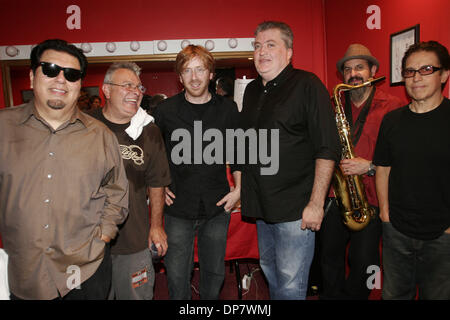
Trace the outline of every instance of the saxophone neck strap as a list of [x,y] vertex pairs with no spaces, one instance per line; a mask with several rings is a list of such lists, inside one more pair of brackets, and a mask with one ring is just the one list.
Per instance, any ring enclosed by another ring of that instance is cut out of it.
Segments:
[[370,94],[360,112],[358,117],[355,122],[353,122],[352,111],[352,103],[350,97],[350,93],[345,91],[345,104],[344,109],[346,116],[348,122],[351,128],[352,142],[355,147],[358,142],[360,137],[367,117],[373,100],[374,94],[375,96],[376,87],[374,86]]

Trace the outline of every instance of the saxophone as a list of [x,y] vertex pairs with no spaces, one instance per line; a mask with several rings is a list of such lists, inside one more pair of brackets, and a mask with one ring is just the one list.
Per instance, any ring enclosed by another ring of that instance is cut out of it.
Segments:
[[[344,175],[340,167],[337,166],[334,173],[333,186],[338,203],[343,215],[343,222],[348,228],[354,231],[359,231],[366,227],[374,214],[374,209],[369,205],[362,180],[362,176],[358,175]],[[336,119],[336,123],[342,147],[341,159],[351,159],[355,158],[354,149],[351,138],[351,130],[342,105],[340,96],[341,92],[352,90],[372,85],[376,82],[386,79],[384,76],[379,78],[369,80],[359,85],[354,86],[342,83],[334,87],[333,92],[333,98],[335,106]]]

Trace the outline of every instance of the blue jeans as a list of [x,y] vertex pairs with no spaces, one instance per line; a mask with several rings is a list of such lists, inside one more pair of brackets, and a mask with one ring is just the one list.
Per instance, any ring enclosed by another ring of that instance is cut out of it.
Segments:
[[258,242],[260,258],[260,264],[269,285],[270,298],[274,300],[304,300],[306,297],[309,273],[314,253],[315,233],[309,230],[301,230],[301,225],[302,219],[293,222],[277,223],[267,223],[262,220],[257,220],[257,226]]
[[399,299],[403,300],[415,298],[418,286],[418,293],[419,299],[427,299],[436,300],[441,299],[450,300],[450,234],[443,234],[439,238],[432,240],[420,240],[409,237],[401,233],[394,228],[391,223],[383,222],[383,271],[384,271],[382,296],[384,300],[393,299]]
[[164,260],[167,273],[169,296],[171,300],[191,300],[191,278],[194,261],[194,240],[196,234],[198,241],[198,254],[200,274],[199,287],[200,299],[209,300],[218,300],[220,292],[225,276],[225,262],[224,262],[230,214],[224,212],[209,219],[202,219],[192,220],[179,218],[168,215],[165,215],[165,229],[168,240],[168,250]]

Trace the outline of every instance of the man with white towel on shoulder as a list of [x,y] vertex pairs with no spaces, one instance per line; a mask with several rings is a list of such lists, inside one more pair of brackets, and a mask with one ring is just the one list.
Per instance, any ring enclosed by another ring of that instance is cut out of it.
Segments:
[[[124,300],[151,300],[153,296],[153,289],[155,278],[154,268],[152,262],[151,247],[156,248],[159,256],[165,255],[168,247],[166,234],[163,227],[164,187],[170,184],[170,173],[164,145],[159,128],[154,123],[154,119],[139,106],[145,89],[140,80],[140,68],[134,62],[116,62],[111,65],[106,73],[102,87],[106,100],[105,107],[94,110],[90,114],[107,125],[109,129],[115,133],[119,142],[122,156],[129,182],[129,215],[127,220],[120,226],[117,238],[111,245],[111,252],[113,264],[112,284],[109,298]],[[148,192],[152,214],[150,219],[146,197]]]

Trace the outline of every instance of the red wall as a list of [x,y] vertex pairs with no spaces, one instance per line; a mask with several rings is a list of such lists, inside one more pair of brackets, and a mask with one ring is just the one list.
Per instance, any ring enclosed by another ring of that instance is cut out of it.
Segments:
[[[325,0],[325,11],[326,29],[328,86],[330,90],[337,84],[343,82],[336,69],[336,62],[343,57],[350,43],[360,43],[366,45],[374,56],[380,61],[380,68],[376,76],[386,75],[386,80],[380,87],[407,102],[407,98],[403,86],[390,87],[389,83],[390,61],[390,35],[420,23],[420,41],[436,40],[450,49],[450,0],[361,0]],[[366,8],[371,5],[378,5],[381,10],[381,30],[369,30],[366,26],[366,20],[371,14],[366,14]],[[443,93],[448,96],[448,83]]]
[[[256,25],[265,20],[282,20],[291,25],[295,36],[293,63],[295,67],[302,68],[315,72],[322,80],[326,81],[324,24],[323,15],[323,0],[286,0],[281,3],[268,0],[232,0],[160,1],[134,0],[132,5],[116,0],[42,0],[38,1],[30,0],[0,0],[0,45],[34,44],[48,38],[62,38],[72,42],[93,42],[198,38],[225,38],[232,37],[241,38],[252,37]],[[71,15],[66,13],[67,6],[77,4],[81,9],[81,30],[67,30],[66,19]],[[2,98],[0,106],[4,103]]]
[[[389,52],[390,34],[420,23],[420,40],[438,40],[450,48],[450,13],[448,0],[286,0],[277,1],[261,0],[214,0],[200,0],[193,3],[185,1],[158,1],[134,0],[132,6],[125,5],[123,1],[113,0],[39,0],[0,0],[0,45],[29,44],[38,42],[51,37],[60,37],[72,42],[90,42],[198,38],[252,37],[256,25],[263,20],[282,20],[291,25],[295,35],[293,65],[314,72],[328,85],[329,89],[341,81],[335,67],[336,61],[342,57],[350,43],[358,42],[365,44],[380,61],[380,69],[377,75],[385,75],[389,80]],[[153,74],[143,76],[152,93],[167,91],[164,86],[172,84],[168,90],[172,92],[178,88],[168,70],[168,74],[158,74],[158,82]],[[66,9],[71,3],[81,7],[81,30],[68,30],[66,26],[67,13]],[[366,19],[371,15],[366,13],[367,6],[377,4],[381,9],[381,30],[369,30],[366,26]],[[383,89],[407,101],[403,87],[390,87],[388,79],[381,85]],[[91,72],[95,83],[86,85],[101,85],[102,74],[95,75]],[[0,107],[4,105],[3,93],[0,88]],[[14,101],[19,94],[22,88],[15,88]],[[444,94],[448,95],[448,84]]]

